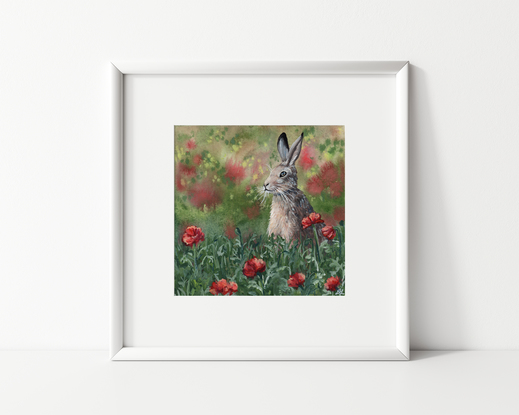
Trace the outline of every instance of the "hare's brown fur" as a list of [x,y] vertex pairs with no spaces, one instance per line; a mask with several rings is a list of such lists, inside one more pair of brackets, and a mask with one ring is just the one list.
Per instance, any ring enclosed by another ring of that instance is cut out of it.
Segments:
[[[302,220],[314,211],[310,203],[305,195],[297,186],[297,170],[294,164],[298,157],[301,151],[303,138],[303,134],[296,140],[289,149],[288,142],[284,132],[278,139],[278,148],[281,158],[281,163],[277,166],[273,168],[269,176],[265,181],[263,191],[273,195],[268,232],[269,235],[277,235],[283,237],[286,241],[291,241],[302,238],[314,238],[312,226],[304,230],[302,226]],[[324,240],[321,230],[324,224],[312,225],[315,226],[318,232],[318,236],[320,241]]]

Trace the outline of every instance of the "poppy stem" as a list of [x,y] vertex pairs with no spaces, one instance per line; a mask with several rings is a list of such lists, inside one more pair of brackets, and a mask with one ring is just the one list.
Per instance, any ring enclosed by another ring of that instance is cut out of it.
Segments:
[[239,228],[236,228],[235,233],[237,230],[238,235],[239,235],[241,251],[241,259],[243,262],[244,254],[244,246],[241,232]]
[[319,239],[317,233],[317,229],[316,231],[315,225],[312,225],[316,241],[316,259],[317,271],[319,271],[320,254],[319,251]]
[[197,251],[196,242],[194,245],[194,250],[193,252],[194,256],[195,272],[195,279],[197,275]]
[[339,234],[339,259],[342,259],[342,232],[340,228],[338,225],[337,230]]

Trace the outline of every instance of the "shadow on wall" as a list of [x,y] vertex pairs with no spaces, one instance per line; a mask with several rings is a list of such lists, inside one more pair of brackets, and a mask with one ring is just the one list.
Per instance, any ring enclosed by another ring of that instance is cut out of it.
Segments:
[[438,138],[435,134],[434,120],[428,92],[427,75],[423,69],[410,64],[409,81],[409,288],[410,310],[410,344],[412,349],[450,349],[451,345],[463,343],[464,333],[459,299],[460,294],[456,279],[456,266],[453,255],[448,213],[445,198],[445,178],[441,171]]

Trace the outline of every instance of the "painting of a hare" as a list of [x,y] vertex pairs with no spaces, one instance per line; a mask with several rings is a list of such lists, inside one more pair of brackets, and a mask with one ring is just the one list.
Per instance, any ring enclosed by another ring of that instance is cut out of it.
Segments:
[[254,126],[240,125],[175,126],[174,178],[174,198],[175,266],[173,276],[176,296],[345,296],[346,289],[345,268],[345,196],[346,190],[345,159],[346,137],[343,125],[258,125]]
[[[314,238],[312,226],[304,228],[302,223],[303,219],[308,217],[314,212],[313,208],[304,193],[298,187],[298,178],[295,164],[301,153],[304,136],[303,132],[290,147],[284,131],[278,138],[277,146],[281,162],[270,171],[270,175],[264,182],[262,192],[273,195],[268,230],[268,234],[280,236],[288,241],[294,241],[301,238]],[[316,223],[315,225],[320,243],[325,239],[322,233],[323,223]]]

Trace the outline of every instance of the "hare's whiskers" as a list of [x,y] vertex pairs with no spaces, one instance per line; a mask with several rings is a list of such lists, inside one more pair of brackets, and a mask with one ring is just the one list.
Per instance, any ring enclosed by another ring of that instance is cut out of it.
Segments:
[[259,198],[261,198],[260,204],[263,208],[265,206],[265,202],[268,196],[268,192],[262,187],[257,186],[259,187],[258,188]]
[[267,197],[267,192],[264,192],[263,194],[263,198],[261,202],[261,205],[264,206],[265,206],[265,202]]
[[266,193],[263,187],[262,186],[258,186],[254,188],[256,190],[256,194],[254,198],[254,200],[258,200],[262,199],[263,200],[259,203],[263,203],[263,202],[266,197]]

